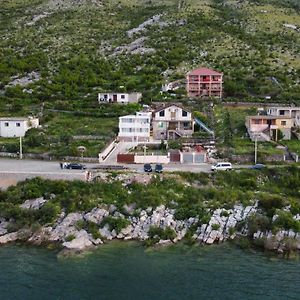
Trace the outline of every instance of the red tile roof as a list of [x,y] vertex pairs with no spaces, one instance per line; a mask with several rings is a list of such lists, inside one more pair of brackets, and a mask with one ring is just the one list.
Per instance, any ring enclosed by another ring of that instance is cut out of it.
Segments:
[[188,75],[221,75],[223,74],[216,71],[206,68],[199,68],[194,70],[193,70],[188,73]]

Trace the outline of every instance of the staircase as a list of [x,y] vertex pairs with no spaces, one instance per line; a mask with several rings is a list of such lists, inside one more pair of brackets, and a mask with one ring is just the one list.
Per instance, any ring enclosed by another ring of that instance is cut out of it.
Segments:
[[214,136],[214,131],[207,127],[202,121],[197,118],[195,118],[195,122],[203,129],[210,134]]
[[167,138],[170,139],[170,136],[175,139],[175,135],[177,135],[179,138],[182,137],[182,134],[176,130],[175,129],[173,130],[168,130],[167,134]]

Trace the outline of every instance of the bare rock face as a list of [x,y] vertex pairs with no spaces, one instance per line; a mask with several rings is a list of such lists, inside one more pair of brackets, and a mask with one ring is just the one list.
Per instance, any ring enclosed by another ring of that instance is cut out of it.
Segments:
[[36,245],[40,245],[49,241],[52,229],[52,227],[42,227],[42,228],[33,234],[28,240],[28,242],[32,243]]
[[4,235],[0,237],[0,244],[5,244],[11,242],[17,241],[19,238],[19,233],[17,232],[11,232],[13,233],[9,233]]
[[62,222],[57,225],[51,233],[50,236],[49,240],[52,241],[60,241],[64,239],[66,237],[70,235],[75,235],[78,231],[75,225],[78,221],[83,219],[83,218],[82,214],[78,213],[69,213],[62,221]]
[[0,236],[1,236],[7,233],[7,227],[9,223],[10,222],[6,222],[4,219],[0,219]]
[[94,222],[95,223],[100,224],[105,217],[109,215],[109,212],[107,210],[100,208],[94,208],[91,212],[87,213],[84,215],[84,219],[90,222]]
[[107,239],[108,240],[112,240],[113,238],[112,232],[109,230],[109,226],[107,223],[104,227],[99,229],[99,231],[100,235]]
[[86,249],[92,246],[93,246],[93,244],[91,240],[91,236],[84,230],[80,230],[80,231],[76,233],[75,238],[71,241],[62,243],[64,244],[62,245],[68,249],[72,249],[81,250]]
[[26,200],[23,204],[20,205],[21,208],[26,209],[32,209],[37,210],[41,208],[47,201],[47,200],[42,197],[39,198],[30,200]]

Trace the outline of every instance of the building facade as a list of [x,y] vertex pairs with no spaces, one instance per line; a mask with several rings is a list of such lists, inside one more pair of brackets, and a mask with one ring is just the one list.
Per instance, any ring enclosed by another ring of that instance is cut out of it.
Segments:
[[273,140],[277,141],[279,138],[279,130],[283,136],[283,139],[287,140],[291,140],[291,129],[293,126],[293,119],[289,117],[282,116],[260,115],[255,116],[250,116],[246,117],[246,120],[245,124],[251,140],[268,141]]
[[150,137],[151,116],[151,112],[137,112],[136,115],[128,115],[120,117],[119,118],[119,130],[118,139],[124,141],[130,141],[134,142],[143,141],[149,141]]
[[39,119],[37,118],[12,118],[8,117],[10,118],[0,118],[0,137],[24,137],[27,130],[31,129],[32,128],[37,128],[39,125]]
[[98,100],[99,104],[108,103],[117,103],[124,104],[133,103],[137,103],[141,100],[142,96],[142,94],[140,93],[99,93],[98,96]]
[[194,129],[194,122],[193,117],[191,112],[179,106],[174,104],[169,105],[158,109],[153,113],[152,128],[153,126],[153,138],[157,140],[163,140],[176,139],[180,137],[189,137],[193,135]]
[[223,92],[223,74],[207,68],[200,68],[192,71],[187,74],[186,83],[186,88],[188,97],[207,97],[222,98]]
[[285,117],[288,117],[293,119],[293,126],[296,127],[300,127],[300,107],[269,107],[267,110],[267,114],[269,115]]

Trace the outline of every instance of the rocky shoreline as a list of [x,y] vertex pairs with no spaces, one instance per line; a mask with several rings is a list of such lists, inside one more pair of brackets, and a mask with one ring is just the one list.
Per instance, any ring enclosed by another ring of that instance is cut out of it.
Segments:
[[[116,206],[111,204],[93,208],[90,212],[61,213],[55,223],[50,226],[44,226],[35,229],[29,228],[22,228],[17,231],[9,232],[15,220],[0,219],[0,244],[5,244],[20,241],[36,245],[56,244],[63,248],[63,253],[78,253],[95,248],[108,241],[115,240],[133,240],[145,242],[152,245],[167,245],[178,242],[188,237],[193,242],[208,245],[222,243],[226,241],[246,237],[250,237],[254,243],[262,245],[264,249],[282,254],[300,250],[300,234],[290,230],[281,230],[275,233],[268,231],[257,231],[249,236],[249,229],[246,221],[252,216],[258,213],[260,209],[256,203],[251,206],[236,205],[231,209],[217,209],[212,212],[210,220],[202,224],[197,216],[184,220],[175,220],[175,210],[161,205],[155,208],[149,207],[144,210],[135,208],[135,203],[123,206],[123,213],[119,212]],[[39,210],[48,200],[42,198],[28,200],[21,204],[22,209]],[[104,222],[108,219],[121,222],[123,228],[111,228],[111,224]],[[91,224],[96,226],[96,234],[90,232],[81,224]],[[299,220],[300,216],[296,215],[294,219]],[[163,234],[167,230],[169,234]]]

